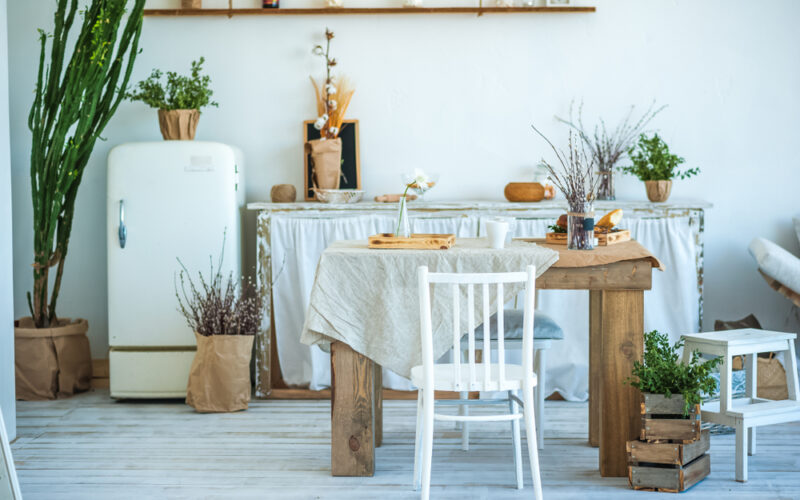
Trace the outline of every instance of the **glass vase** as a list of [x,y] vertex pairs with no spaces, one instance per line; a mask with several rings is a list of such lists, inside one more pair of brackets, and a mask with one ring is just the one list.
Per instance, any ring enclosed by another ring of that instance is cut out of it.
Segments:
[[601,200],[615,200],[614,173],[613,169],[606,169],[601,167],[597,173],[600,177],[598,186],[596,199]]
[[594,213],[592,204],[588,202],[584,203],[570,204],[570,209],[567,215],[567,248],[571,250],[592,250],[594,247]]
[[408,238],[411,234],[410,225],[407,208],[407,200],[405,195],[403,195],[398,202],[398,213],[396,225],[394,233],[396,237]]

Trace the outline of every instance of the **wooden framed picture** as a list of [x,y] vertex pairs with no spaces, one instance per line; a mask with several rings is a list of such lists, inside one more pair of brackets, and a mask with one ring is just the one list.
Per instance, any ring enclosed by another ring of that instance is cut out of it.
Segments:
[[[361,189],[359,146],[358,120],[344,120],[339,136],[342,141],[342,177],[340,185],[340,189]],[[306,201],[315,201],[315,195],[313,190],[310,154],[304,154],[304,197]],[[320,132],[313,127],[314,120],[306,120],[303,127],[303,144],[310,140],[320,138]]]
[[9,441],[2,415],[2,411],[0,411],[0,499],[22,500],[22,496],[20,491]]

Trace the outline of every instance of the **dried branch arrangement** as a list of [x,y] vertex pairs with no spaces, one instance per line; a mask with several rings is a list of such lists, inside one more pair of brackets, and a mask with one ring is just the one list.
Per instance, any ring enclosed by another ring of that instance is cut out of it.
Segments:
[[336,59],[330,56],[330,49],[331,41],[334,37],[334,33],[326,28],[326,45],[324,49],[321,45],[315,46],[311,53],[325,58],[326,66],[326,77],[324,85],[320,87],[314,79],[310,76],[315,92],[318,117],[314,124],[315,129],[320,130],[322,138],[336,138],[341,130],[345,114],[355,90],[350,82],[346,77],[336,78],[332,75],[332,68],[337,65]]
[[532,129],[548,143],[554,152],[560,164],[560,168],[556,169],[544,159],[540,162],[547,170],[551,179],[556,186],[564,195],[571,209],[582,212],[584,203],[594,201],[599,179],[595,174],[596,163],[593,156],[587,153],[583,142],[574,131],[569,130],[568,147],[566,152],[560,150],[540,131],[532,124]]
[[612,130],[607,127],[605,121],[601,118],[591,134],[583,122],[582,116],[583,102],[578,106],[577,120],[573,119],[573,105],[570,106],[570,115],[569,120],[555,117],[575,130],[589,149],[598,170],[601,174],[598,190],[602,197],[608,199],[614,199],[614,192],[612,176],[614,167],[626,153],[651,120],[664,109],[666,105],[657,107],[654,100],[647,109],[638,119],[634,121],[635,105],[631,106],[622,121]]
[[178,302],[178,309],[184,316],[188,324],[194,331],[203,336],[218,335],[254,335],[260,326],[261,318],[261,299],[259,294],[255,293],[255,288],[249,280],[246,287],[240,287],[232,272],[224,279],[221,273],[224,251],[220,255],[216,270],[210,259],[209,279],[198,271],[198,282],[193,281],[188,270],[181,260],[177,259],[181,267],[176,280],[175,291]]

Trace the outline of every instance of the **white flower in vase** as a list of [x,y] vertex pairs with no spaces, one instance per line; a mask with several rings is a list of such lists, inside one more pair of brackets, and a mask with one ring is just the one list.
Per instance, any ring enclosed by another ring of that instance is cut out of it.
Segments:
[[329,130],[330,134],[334,135],[332,136],[337,136],[339,131],[338,127],[330,127]]
[[422,193],[427,190],[431,188],[433,184],[430,179],[430,178],[423,170],[419,169],[414,169],[413,179],[411,181],[408,185],[408,187],[416,190]]
[[[326,92],[329,96],[337,93],[337,89],[333,84],[329,83],[327,83],[325,89],[326,87]],[[341,0],[339,0],[340,5],[338,6],[341,6]]]
[[335,100],[332,99],[327,102],[328,106],[329,111],[333,111],[337,109],[338,104],[336,100]]

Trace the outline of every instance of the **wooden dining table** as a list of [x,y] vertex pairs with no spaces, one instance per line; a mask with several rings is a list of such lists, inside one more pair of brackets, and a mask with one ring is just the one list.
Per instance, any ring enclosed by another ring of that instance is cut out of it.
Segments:
[[[643,357],[644,309],[644,292],[652,287],[652,268],[662,268],[660,262],[636,242],[625,243],[631,248],[630,258],[610,262],[608,247],[598,247],[588,260],[586,252],[569,251],[564,247],[536,242],[559,252],[559,260],[536,279],[536,289],[588,290],[590,295],[589,306],[589,444],[599,448],[599,471],[603,477],[621,477],[627,475],[626,441],[636,439],[640,431],[640,392],[624,382],[630,376],[634,361]],[[383,415],[381,366],[340,340],[330,344],[331,355],[332,385],[331,469],[334,476],[372,476],[375,470],[375,448],[381,446],[383,429]],[[601,263],[582,265],[587,260]],[[620,254],[620,248],[612,251]]]

